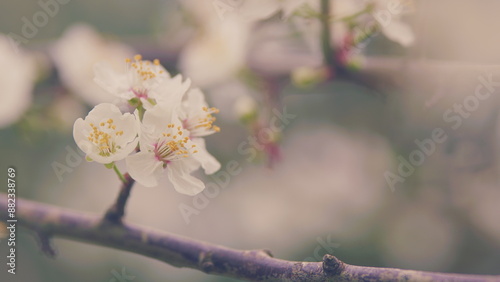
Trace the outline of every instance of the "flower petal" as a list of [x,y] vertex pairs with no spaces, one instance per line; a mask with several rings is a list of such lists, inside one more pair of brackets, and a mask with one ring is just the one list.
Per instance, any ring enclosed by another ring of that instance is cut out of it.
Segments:
[[[84,140],[86,137],[85,130],[86,132],[85,125],[86,125],[85,121],[81,118],[80,118],[76,120],[73,126],[73,136],[75,141],[78,140]],[[84,148],[79,147],[83,151],[87,153],[84,149]]]
[[194,138],[193,137],[192,142],[196,144],[198,152],[192,154],[193,158],[199,162],[204,170],[206,174],[212,174],[219,170],[221,166],[221,165],[215,157],[214,157],[206,150],[205,141],[203,138]]
[[156,160],[154,152],[139,152],[139,153],[126,157],[126,163],[128,171],[131,177],[135,180],[142,185],[146,187],[153,187],[158,186],[158,180],[160,175],[163,170],[163,162]]
[[196,89],[191,89],[187,94],[187,98],[183,103],[183,109],[185,109],[188,114],[188,116],[193,116],[197,114],[203,107],[208,107],[208,104],[206,103],[204,95],[199,88],[194,88]]
[[179,105],[169,105],[159,104],[149,109],[148,109],[144,115],[142,123],[145,126],[146,132],[156,132],[158,136],[165,130],[167,125],[171,123],[177,124],[181,122],[177,119],[177,114],[174,113],[174,109]]
[[94,65],[94,81],[105,90],[113,95],[127,99],[133,98],[133,95],[127,91],[128,80],[126,75],[121,74],[114,72],[112,68],[108,64],[102,63],[98,63]]
[[182,75],[178,75],[172,78],[163,80],[162,82],[152,94],[158,104],[162,105],[166,109],[171,109],[175,107],[180,104],[186,92],[191,85],[191,80],[187,79],[183,81]]
[[385,36],[389,39],[398,43],[405,47],[409,46],[414,43],[415,38],[412,30],[410,26],[400,21],[393,20],[389,25],[383,27],[382,31]]
[[174,187],[177,192],[188,195],[193,196],[199,193],[204,190],[205,184],[200,180],[190,175],[190,173],[193,171],[181,161],[168,163],[167,168],[168,176]]

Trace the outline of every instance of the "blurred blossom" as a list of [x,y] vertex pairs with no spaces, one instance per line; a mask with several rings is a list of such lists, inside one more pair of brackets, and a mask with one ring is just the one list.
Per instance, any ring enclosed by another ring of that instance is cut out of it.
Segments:
[[209,87],[224,81],[238,73],[243,67],[245,63],[246,48],[248,32],[248,25],[235,18],[229,18],[222,22],[217,18],[214,18],[203,24],[203,28],[200,32],[182,51],[180,55],[180,68],[184,74],[192,79],[193,83],[200,87]]
[[117,42],[104,39],[90,26],[79,24],[69,28],[64,34],[53,46],[51,50],[51,54],[58,69],[59,75],[65,85],[74,93],[90,105],[95,105],[104,102],[113,102],[116,98],[112,95],[99,87],[94,81],[94,65],[98,62],[106,62],[112,69],[119,70],[125,69],[125,65],[124,58],[132,57],[134,52],[129,47]]
[[[337,46],[347,35],[349,22],[346,22],[345,19],[359,13],[360,15],[351,19],[357,26],[354,31],[360,33],[366,33],[374,24],[373,20],[376,20],[377,26],[388,39],[398,43],[406,47],[412,44],[414,40],[414,35],[409,25],[403,22],[401,18],[406,12],[406,7],[412,1],[402,0],[391,1],[383,0],[334,0],[331,9],[335,21],[332,29],[333,39]],[[355,34],[355,36],[363,36],[360,34]]]
[[248,22],[242,19],[235,13],[230,13],[226,14],[223,20],[219,18],[210,1],[181,1],[183,6],[189,14],[195,17],[195,23],[199,29],[198,32],[184,48],[181,52],[179,62],[180,68],[185,75],[191,78],[194,84],[199,87],[209,87],[225,81],[239,72],[245,64],[248,34],[251,26]]
[[[401,20],[402,16],[407,13],[408,6],[414,5],[413,0],[401,0],[396,2],[383,0],[377,0],[375,3],[375,8],[372,14],[377,14],[381,16],[376,18],[381,29],[383,34],[389,39],[402,45],[406,47],[412,45],[415,39],[414,34],[409,24],[408,24]],[[399,3],[398,8],[391,9],[392,3]]]
[[236,104],[239,99],[247,96],[251,97],[258,94],[254,93],[240,81],[233,80],[228,82],[214,87],[210,89],[209,95],[213,104],[216,108],[220,109],[219,117],[223,119],[233,121],[237,121],[240,117],[235,110]]
[[240,118],[241,120],[245,120],[249,119],[257,114],[258,109],[257,108],[258,106],[255,100],[251,96],[246,95],[238,97],[234,105],[234,110],[236,114],[236,116]]
[[[404,23],[401,18],[408,10],[406,6],[412,1],[399,0],[395,1],[377,0],[337,0],[332,2],[330,14],[332,18],[331,23],[331,44],[335,47],[349,51],[377,31],[380,30],[388,39],[407,47],[414,42],[414,33],[408,24]],[[305,39],[308,44],[310,49],[316,51],[321,50],[319,38],[320,38],[321,26],[318,19],[309,17],[302,17],[299,9],[299,16],[293,17],[290,20]],[[309,8],[316,13],[320,13],[320,1],[308,1]],[[306,15],[311,12],[303,9]]]
[[387,235],[383,237],[383,245],[385,248],[385,258],[391,267],[408,268],[431,271],[443,270],[451,265],[456,257],[457,247],[460,241],[459,231],[451,219],[445,216],[437,209],[430,206],[415,205],[410,207],[400,206],[399,209],[403,209],[396,213],[386,228]]
[[250,21],[264,20],[268,18],[279,11],[283,11],[283,18],[287,18],[293,14],[296,10],[305,4],[312,1],[308,0],[251,0],[247,1],[243,1],[242,5],[238,8],[238,14],[243,17]]
[[[253,31],[249,46],[248,62],[251,68],[263,74],[270,75],[289,73],[292,70],[298,67],[318,67],[322,65],[323,58],[319,44],[319,25],[316,19],[306,19],[293,17],[291,23],[282,21],[268,22],[255,28]],[[318,27],[317,34],[312,29]]]
[[3,66],[0,78],[0,86],[2,90],[0,93],[0,128],[6,127],[19,120],[29,107],[32,101],[32,93],[36,77],[36,65],[35,58],[31,55],[26,53],[20,49],[14,49],[14,46],[8,37],[0,34],[0,65]]
[[[249,62],[251,67],[267,74],[288,72],[299,67],[319,67],[322,63],[322,49],[320,45],[321,25],[318,16],[320,12],[320,1],[294,1],[300,3],[293,6],[295,12],[284,21],[270,21],[256,27],[253,31],[250,38],[250,47]],[[404,46],[408,46],[414,42],[413,32],[409,26],[401,20],[401,16],[406,12],[407,1],[396,1],[398,9],[387,1],[349,0],[338,0],[331,3],[331,44],[337,48],[338,56],[345,59],[347,64],[360,59],[359,54],[354,48],[362,48],[362,42],[379,30],[388,38]],[[239,8],[238,13],[244,15],[246,5],[251,6],[255,4],[245,4],[252,1],[247,1]]]
[[51,106],[50,110],[50,114],[61,126],[62,130],[72,130],[75,121],[86,113],[86,110],[84,106],[72,96],[65,95],[61,97],[58,97],[55,101]]
[[238,8],[237,12],[239,16],[244,18],[249,21],[257,21],[266,19],[270,17],[274,14],[281,10],[282,6],[281,1],[269,0],[253,0],[249,1],[242,1],[242,4]]

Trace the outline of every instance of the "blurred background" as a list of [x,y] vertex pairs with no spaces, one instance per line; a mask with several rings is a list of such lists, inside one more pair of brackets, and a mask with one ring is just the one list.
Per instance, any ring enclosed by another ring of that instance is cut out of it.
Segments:
[[[227,164],[237,164],[238,172],[225,180],[221,173],[210,176],[198,175],[212,188],[195,197],[181,195],[167,182],[154,189],[135,185],[127,207],[126,221],[238,249],[270,249],[276,258],[318,261],[328,252],[349,264],[477,274],[500,274],[500,121],[498,116],[500,85],[500,41],[497,37],[499,1],[487,0],[400,1],[400,10],[385,1],[332,1],[331,41],[339,63],[351,76],[323,68],[319,24],[315,14],[319,6],[315,1],[204,0],[200,1],[120,0],[3,1],[0,5],[0,147],[3,171],[13,165],[17,171],[17,196],[80,211],[101,214],[113,203],[121,184],[114,173],[99,164],[84,161],[72,137],[72,124],[100,102],[112,102],[114,98],[93,82],[93,64],[104,61],[123,71],[126,58],[138,53],[151,60],[158,58],[171,74],[181,73],[204,91],[210,104],[221,110],[217,122],[222,132],[206,138],[208,150],[222,163],[222,171],[228,171]],[[1,281],[120,281],[116,274],[127,273],[132,281],[235,281],[187,269],[180,269],[138,255],[58,238],[52,242],[59,254],[52,260],[42,254],[32,233],[19,229],[17,233],[17,275],[0,272]],[[282,117],[280,130],[269,130],[273,117]],[[0,240],[0,254],[7,254],[6,240]],[[442,139],[433,137],[437,129]]]

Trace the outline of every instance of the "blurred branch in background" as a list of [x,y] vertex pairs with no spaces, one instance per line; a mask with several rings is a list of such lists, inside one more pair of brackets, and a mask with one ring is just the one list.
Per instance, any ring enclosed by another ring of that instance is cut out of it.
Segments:
[[[427,272],[389,268],[364,267],[346,264],[329,254],[325,255],[322,262],[307,262],[289,261],[273,258],[269,251],[264,250],[240,251],[187,238],[134,225],[112,223],[104,221],[99,217],[84,214],[22,199],[17,199],[17,218],[20,225],[33,231],[56,236],[131,252],[153,258],[178,267],[186,267],[196,269],[209,274],[214,274],[242,279],[253,280],[281,281],[285,280],[298,281],[420,281],[428,280],[437,281],[498,281],[500,276],[472,275]],[[7,195],[2,193],[0,197],[0,217],[4,220],[8,219]],[[49,244],[45,242],[42,246]]]

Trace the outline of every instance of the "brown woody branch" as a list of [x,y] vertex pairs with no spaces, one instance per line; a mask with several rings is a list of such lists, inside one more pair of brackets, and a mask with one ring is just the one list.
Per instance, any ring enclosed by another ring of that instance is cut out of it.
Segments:
[[[112,223],[99,217],[56,207],[24,199],[17,199],[16,206],[16,215],[19,225],[35,232],[108,247],[131,252],[159,260],[177,267],[186,267],[196,269],[206,273],[249,280],[286,281],[416,281],[500,281],[500,276],[472,275],[428,272],[387,268],[366,267],[350,265],[342,262],[332,255],[325,255],[322,262],[304,262],[290,261],[273,258],[269,251],[261,250],[241,251],[192,239],[169,233],[151,229],[132,224],[120,224]],[[5,221],[8,217],[7,195],[0,192],[0,218]]]
[[128,199],[130,195],[131,190],[135,182],[135,180],[131,178],[127,172],[124,176],[126,182],[122,184],[120,191],[116,200],[114,204],[109,208],[104,217],[104,219],[111,223],[115,223],[119,224],[122,223],[122,219],[125,213],[125,206]]

